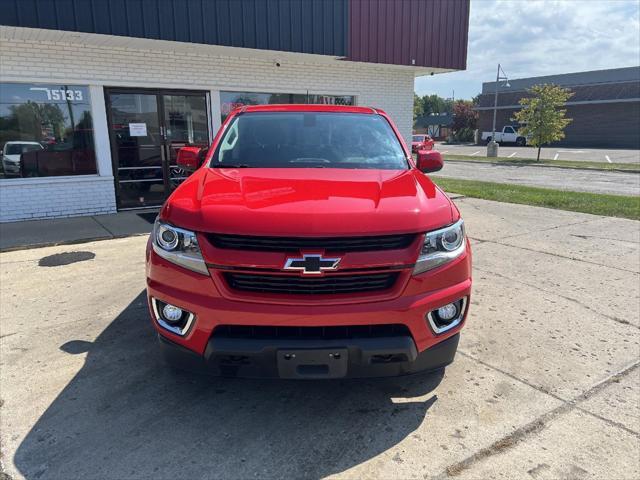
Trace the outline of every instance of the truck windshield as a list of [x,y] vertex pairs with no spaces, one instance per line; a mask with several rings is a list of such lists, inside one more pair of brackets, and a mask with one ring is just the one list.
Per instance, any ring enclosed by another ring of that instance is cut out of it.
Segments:
[[408,169],[408,162],[398,139],[386,119],[379,115],[369,114],[319,112],[251,112],[238,115],[228,127],[211,160],[210,167],[302,168],[390,169]]

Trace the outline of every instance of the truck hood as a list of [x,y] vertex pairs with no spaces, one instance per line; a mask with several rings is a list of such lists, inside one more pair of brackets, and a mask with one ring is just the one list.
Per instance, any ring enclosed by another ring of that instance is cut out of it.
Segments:
[[439,228],[454,221],[452,204],[446,195],[433,184],[429,178],[415,169],[401,170],[321,169],[312,168],[272,169],[251,168],[237,169],[217,169],[201,168],[180,186],[167,201],[160,215],[163,220],[190,230],[232,234],[286,236],[347,236],[418,232]]

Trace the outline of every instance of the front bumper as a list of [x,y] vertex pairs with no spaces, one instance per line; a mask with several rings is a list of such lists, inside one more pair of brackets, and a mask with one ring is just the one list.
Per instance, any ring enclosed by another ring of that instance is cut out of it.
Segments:
[[210,338],[203,356],[158,335],[160,346],[166,361],[171,365],[182,369],[226,377],[245,377],[306,379],[356,378],[398,376],[439,369],[451,363],[454,359],[460,335],[456,334],[418,354],[413,338],[407,336],[337,340],[313,340],[281,339],[276,341],[260,339]]
[[7,160],[3,161],[3,169],[6,175],[7,174],[18,175],[21,173],[20,164],[19,162],[17,163],[10,161],[5,161]]
[[[449,303],[471,295],[471,251],[468,244],[466,253],[454,261],[428,272],[413,276],[408,272],[395,291],[382,293],[373,298],[325,299],[306,304],[294,297],[263,300],[239,297],[225,291],[216,270],[210,266],[210,277],[177,266],[160,257],[150,247],[147,252],[147,290],[152,320],[168,359],[187,369],[205,370],[216,375],[294,378],[325,378],[400,375],[438,368],[452,362],[459,331],[464,326],[467,312],[455,327],[443,333],[435,332],[429,324],[427,313]],[[305,338],[301,344],[289,338],[230,338],[216,334],[218,328],[243,326],[296,328],[301,327],[377,327],[387,325],[402,325],[409,331],[391,337],[355,338],[348,336],[345,340]],[[151,298],[175,305],[194,314],[195,320],[183,335],[177,335],[160,326],[151,307]],[[277,358],[281,354],[295,354],[296,361],[285,364]],[[340,361],[327,363],[328,355],[340,353]],[[387,362],[375,355],[390,355],[392,360]]]

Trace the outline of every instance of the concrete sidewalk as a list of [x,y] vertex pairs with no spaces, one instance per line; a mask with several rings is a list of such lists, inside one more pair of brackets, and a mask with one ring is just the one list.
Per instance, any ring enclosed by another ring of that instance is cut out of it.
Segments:
[[[444,372],[385,380],[296,382],[201,378],[175,372],[161,363],[147,308],[145,289],[145,238],[139,237],[0,253],[0,386],[0,478],[36,480],[78,478],[121,479],[263,478],[402,479],[640,479],[640,222],[467,198],[457,200],[473,243],[474,283],[470,312],[455,362]],[[51,263],[62,254],[74,262]]]
[[151,231],[154,219],[158,211],[158,208],[154,209],[119,212],[115,214],[93,216],[77,217],[4,223],[0,223],[0,251],[7,251],[25,248],[69,244],[147,234]]

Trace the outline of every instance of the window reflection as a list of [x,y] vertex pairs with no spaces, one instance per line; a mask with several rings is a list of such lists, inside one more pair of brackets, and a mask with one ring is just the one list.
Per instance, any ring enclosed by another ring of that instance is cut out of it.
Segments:
[[206,100],[204,96],[174,95],[164,95],[163,98],[167,140],[171,142],[190,144],[204,144],[208,143],[208,125],[206,105]]
[[88,86],[5,83],[0,83],[0,147],[1,163],[0,178],[38,177],[93,174],[97,173],[93,137],[93,129]]
[[349,96],[328,95],[314,94],[294,94],[272,93],[238,92],[220,91],[221,105],[221,114],[223,122],[232,110],[241,106],[246,105],[279,104],[319,104],[342,105],[355,105],[355,96]]

